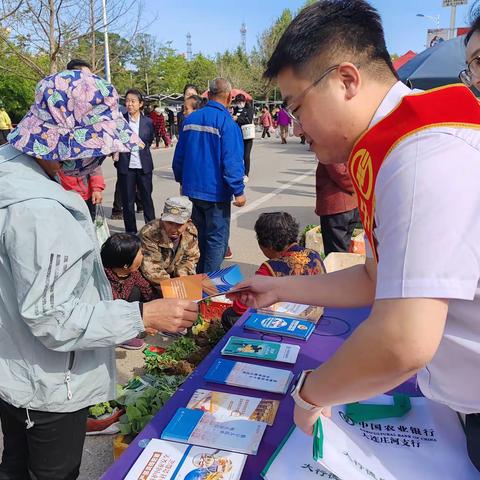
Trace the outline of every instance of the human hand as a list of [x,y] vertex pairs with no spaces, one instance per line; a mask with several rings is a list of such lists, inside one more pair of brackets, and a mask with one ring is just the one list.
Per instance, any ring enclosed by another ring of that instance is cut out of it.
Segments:
[[295,404],[294,413],[294,421],[297,427],[307,434],[312,436],[315,423],[319,417],[324,416],[330,418],[331,416],[331,407],[323,407],[321,411],[309,411],[302,408]]
[[101,191],[93,191],[92,194],[91,200],[94,205],[101,204],[103,201],[103,195]]
[[261,308],[268,307],[280,300],[278,292],[277,294],[279,278],[256,275],[249,279],[240,283],[235,286],[235,290],[242,290],[237,292],[228,293],[226,296],[232,300],[238,300],[244,305],[255,308]]
[[233,203],[233,205],[239,207],[243,207],[246,203],[246,196],[244,195],[238,195],[240,196],[235,196],[235,200]]
[[187,300],[167,299],[157,299],[143,304],[143,319],[146,331],[157,330],[161,332],[176,333],[180,332],[190,327],[197,320],[198,314],[198,307],[196,303]]

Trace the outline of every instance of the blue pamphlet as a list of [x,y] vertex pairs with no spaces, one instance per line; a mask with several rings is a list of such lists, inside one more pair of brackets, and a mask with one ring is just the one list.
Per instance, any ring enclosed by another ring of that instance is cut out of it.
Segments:
[[286,336],[302,340],[307,340],[315,329],[315,324],[306,320],[289,317],[283,317],[277,315],[273,316],[257,313],[252,313],[245,323],[244,328],[248,330],[253,330],[282,336]]
[[204,378],[208,382],[223,384],[277,393],[286,393],[294,374],[288,370],[262,366],[241,362],[223,359],[217,359],[210,368]]
[[207,447],[248,454],[256,454],[267,424],[263,422],[246,419],[219,420],[215,415],[199,410],[194,410],[186,408],[179,408],[162,433],[161,439]]

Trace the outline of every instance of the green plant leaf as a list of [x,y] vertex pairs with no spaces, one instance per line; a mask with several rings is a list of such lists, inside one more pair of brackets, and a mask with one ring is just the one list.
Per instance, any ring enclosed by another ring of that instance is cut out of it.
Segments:
[[138,408],[134,405],[128,405],[126,409],[126,413],[130,421],[133,422],[138,419],[142,417],[141,413]]

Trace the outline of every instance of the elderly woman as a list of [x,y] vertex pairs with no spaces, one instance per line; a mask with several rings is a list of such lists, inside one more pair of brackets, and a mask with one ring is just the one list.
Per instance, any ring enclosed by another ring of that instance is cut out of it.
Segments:
[[63,72],[46,78],[37,85],[34,105],[8,138],[9,143],[0,148],[0,303],[0,417],[4,440],[3,458],[0,467],[0,478],[48,480],[77,478],[79,470],[86,427],[87,406],[115,397],[115,363],[114,346],[134,337],[146,330],[177,332],[191,325],[196,317],[196,306],[188,302],[161,300],[144,303],[113,300],[110,286],[101,264],[99,248],[87,206],[79,195],[65,190],[55,181],[56,173],[63,171],[71,175],[85,175],[93,171],[107,155],[138,150],[143,144],[131,130],[118,109],[118,95],[112,86],[97,76],[78,70]]

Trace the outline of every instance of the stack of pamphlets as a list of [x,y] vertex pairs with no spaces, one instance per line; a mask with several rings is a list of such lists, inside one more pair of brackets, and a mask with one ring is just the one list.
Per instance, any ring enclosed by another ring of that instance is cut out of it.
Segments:
[[213,415],[219,420],[242,419],[260,421],[272,425],[279,407],[279,400],[264,399],[202,389],[197,389],[188,404],[186,408],[202,410]]
[[291,337],[296,339],[307,340],[315,329],[315,324],[306,320],[299,319],[291,317],[284,317],[276,315],[275,316],[257,313],[252,313],[244,324],[244,329],[257,331],[265,333]]
[[293,373],[287,370],[261,366],[240,362],[223,359],[217,359],[210,368],[204,378],[209,382],[223,384],[284,394],[286,393],[293,377]]
[[300,349],[299,345],[284,344],[276,342],[231,336],[221,352],[224,356],[235,356],[252,358],[260,360],[265,360],[289,363],[293,364],[296,362]]
[[161,439],[175,441],[213,448],[223,449],[236,452],[248,454],[256,454],[267,424],[263,422],[241,419],[234,419],[221,421],[211,414],[200,410],[194,410],[186,408],[179,408],[174,416],[161,434]]
[[324,309],[323,307],[287,302],[278,302],[266,308],[257,309],[257,312],[269,315],[289,317],[294,317],[298,319],[308,320],[316,324],[324,313]]
[[192,479],[240,480],[246,459],[246,455],[214,449],[183,444],[156,439],[151,439],[125,478],[125,480],[169,480]]

